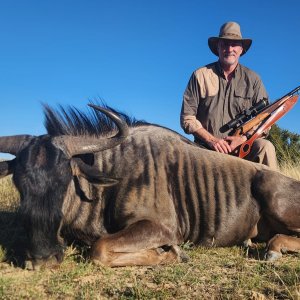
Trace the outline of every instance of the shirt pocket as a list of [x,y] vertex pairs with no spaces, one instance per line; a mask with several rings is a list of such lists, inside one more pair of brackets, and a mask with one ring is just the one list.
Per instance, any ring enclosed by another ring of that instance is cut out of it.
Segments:
[[198,116],[202,111],[202,113],[207,114],[215,113],[215,108],[218,103],[217,98],[212,96],[211,96],[204,98],[199,101],[198,110]]
[[235,101],[236,106],[235,109],[238,112],[240,112],[251,107],[253,104],[254,90],[250,87],[245,85],[241,85],[243,86],[240,86],[235,90],[234,95],[237,101]]

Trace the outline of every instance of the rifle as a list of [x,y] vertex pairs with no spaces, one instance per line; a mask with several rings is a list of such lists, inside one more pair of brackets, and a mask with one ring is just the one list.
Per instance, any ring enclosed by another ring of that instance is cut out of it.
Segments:
[[[264,132],[268,129],[278,120],[288,112],[296,103],[298,101],[300,86],[291,91],[283,97],[268,105],[266,98],[262,100],[250,108],[245,110],[237,115],[234,119],[225,125],[224,126],[225,130],[233,129],[230,135],[236,136],[247,135],[247,141],[240,145],[238,149],[234,153],[237,157],[243,158],[249,153],[253,143],[256,139],[264,135]],[[250,133],[251,130],[255,130],[251,134]]]

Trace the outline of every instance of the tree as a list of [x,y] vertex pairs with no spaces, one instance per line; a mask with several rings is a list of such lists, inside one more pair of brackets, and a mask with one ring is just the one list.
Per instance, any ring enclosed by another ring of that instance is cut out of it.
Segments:
[[274,145],[276,149],[277,157],[280,165],[285,162],[299,163],[300,161],[300,135],[295,133],[293,133],[285,129],[281,129],[278,125],[274,124],[271,129],[268,138]]

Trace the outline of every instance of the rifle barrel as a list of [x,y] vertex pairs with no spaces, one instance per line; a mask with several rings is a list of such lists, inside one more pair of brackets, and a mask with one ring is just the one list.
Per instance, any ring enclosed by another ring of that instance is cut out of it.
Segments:
[[236,115],[234,119],[229,122],[222,127],[224,131],[227,131],[231,129],[237,129],[260,113],[264,111],[269,109],[271,106],[276,105],[276,103],[281,106],[281,104],[277,102],[284,101],[285,101],[294,95],[294,94],[299,93],[300,87],[300,86],[298,86],[284,96],[279,99],[278,99],[271,103],[267,104],[267,100],[265,99],[260,100],[260,101],[250,108],[243,111],[237,115]]
[[293,95],[299,91],[300,90],[300,86],[299,86],[290,92],[285,96],[284,97],[288,96]]
[[267,107],[267,99],[263,99],[248,109],[245,110],[239,114],[232,120],[223,126],[224,130],[227,131],[231,129],[235,129],[242,125],[244,123],[248,121],[254,117],[264,109]]

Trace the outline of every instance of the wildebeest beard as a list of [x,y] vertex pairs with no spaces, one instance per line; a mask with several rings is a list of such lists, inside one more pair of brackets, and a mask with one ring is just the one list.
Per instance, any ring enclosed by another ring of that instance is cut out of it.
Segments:
[[29,258],[35,260],[49,258],[53,256],[57,258],[58,261],[62,259],[63,253],[63,246],[62,241],[59,237],[62,220],[62,208],[63,200],[72,177],[69,161],[60,149],[53,147],[48,136],[44,136],[39,139],[34,140],[31,145],[22,151],[18,158],[18,166],[15,171],[14,176],[14,182],[20,193],[21,199],[20,213],[22,222],[28,238],[28,245],[26,251]]

